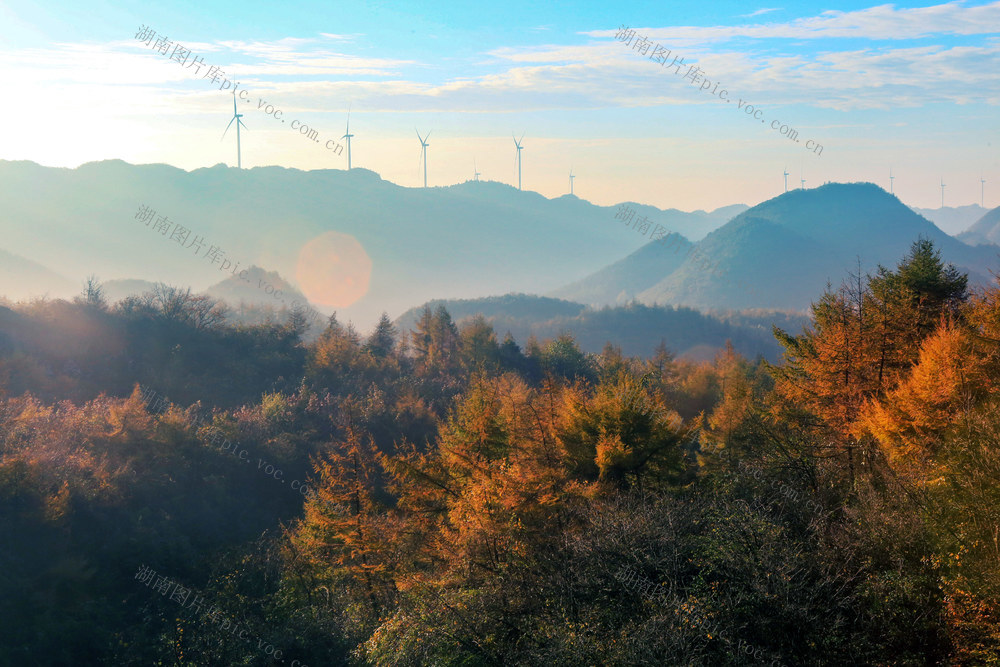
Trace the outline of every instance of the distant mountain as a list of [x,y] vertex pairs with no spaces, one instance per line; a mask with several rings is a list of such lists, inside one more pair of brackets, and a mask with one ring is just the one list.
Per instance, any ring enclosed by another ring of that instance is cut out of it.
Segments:
[[[211,286],[200,293],[221,301],[227,305],[227,318],[230,323],[248,325],[274,321],[284,321],[295,301],[309,308],[308,300],[297,289],[275,272],[252,266]],[[112,305],[128,296],[140,296],[155,290],[157,283],[134,279],[119,279],[102,282],[105,298]],[[320,334],[326,323],[326,317],[313,310],[310,318],[312,322],[304,337],[311,340]],[[171,286],[186,290],[190,285],[176,284]]]
[[0,297],[4,297],[12,301],[25,300],[36,297],[67,298],[82,292],[82,282],[77,284],[37,262],[25,258],[0,249]]
[[876,185],[868,183],[841,184],[832,183],[814,189],[791,191],[751,208],[700,242],[697,249],[719,266],[719,275],[710,275],[690,260],[638,297],[644,303],[696,304],[703,307],[740,309],[748,306],[787,309],[804,309],[819,296],[827,283],[838,285],[852,270],[871,271],[879,264],[895,266],[919,237],[932,239],[944,258],[969,272],[972,282],[989,282],[989,268],[997,266],[996,248],[972,248],[949,236]]
[[[274,307],[277,311],[295,301],[308,304],[306,297],[295,287],[275,272],[251,265],[246,269],[229,276],[199,293],[221,300],[234,307],[244,304]],[[150,281],[135,279],[116,279],[101,282],[105,297],[109,303],[114,303],[130,295],[139,295],[153,291],[157,284]],[[186,290],[190,285],[177,283],[172,285]]]
[[[869,183],[843,184],[831,183],[815,189],[793,190],[747,210],[696,244],[691,254],[677,267],[664,263],[659,281],[636,295],[640,303],[684,305],[708,309],[729,309],[762,308],[784,310],[804,310],[821,294],[827,283],[838,285],[852,270],[873,271],[877,265],[895,266],[919,237],[930,238],[941,251],[944,258],[970,273],[972,282],[989,283],[989,269],[998,266],[997,247],[971,247],[949,236],[877,186]],[[631,263],[627,257],[604,270],[604,278],[624,277],[604,287],[604,294],[626,291],[634,284],[628,281],[649,267],[642,254],[633,253]],[[570,293],[569,285],[554,293]]]
[[[626,306],[593,310],[582,305],[550,298],[519,294],[470,300],[438,300],[424,304],[432,309],[443,304],[457,323],[481,313],[492,325],[500,341],[509,332],[522,347],[531,335],[541,341],[552,339],[563,333],[570,333],[585,352],[600,353],[607,341],[620,347],[625,355],[651,356],[661,341],[675,354],[691,359],[709,359],[730,340],[738,351],[749,357],[760,355],[774,362],[780,357],[780,349],[772,334],[772,324],[797,333],[806,324],[806,317],[791,314],[770,312],[718,314],[710,315],[686,308],[652,307],[632,302]],[[422,310],[422,306],[407,311],[394,323],[403,332],[414,328]]]
[[665,275],[672,273],[683,263],[685,256],[693,244],[679,234],[669,234],[664,239],[649,243],[625,258],[608,266],[585,278],[553,291],[547,295],[593,306],[623,305],[631,301],[640,293],[656,284]]
[[[726,226],[699,243],[700,260],[688,259],[675,270],[636,297],[642,303],[685,305],[709,309],[761,308],[802,310],[820,295],[827,277],[842,276],[851,263],[838,260],[826,244],[790,230],[764,217],[753,217],[743,213]],[[825,276],[818,286],[811,278],[817,275]]]
[[249,266],[244,275],[243,270],[204,290],[205,294],[214,298],[223,300],[232,306],[237,306],[242,303],[274,307],[278,309],[291,306],[292,302],[308,303],[305,296],[276,272],[268,271],[256,266]]
[[[572,195],[551,199],[496,182],[469,182],[448,187],[404,189],[365,169],[304,171],[274,167],[235,169],[221,165],[189,172],[165,165],[134,165],[114,160],[85,164],[75,169],[48,168],[26,161],[0,161],[0,202],[9,249],[25,256],[42,257],[72,278],[97,273],[105,280],[136,279],[204,289],[219,281],[221,266],[265,266],[281,274],[322,309],[363,325],[373,323],[384,309],[393,314],[431,298],[468,298],[512,291],[545,292],[581,278],[641,247],[645,237],[616,223],[614,206],[596,206]],[[643,214],[667,228],[697,237],[725,222],[739,207],[690,214],[642,206]],[[352,291],[364,296],[353,303],[344,295]]]
[[1000,206],[987,212],[964,232],[956,237],[971,245],[992,244],[996,244],[1000,245]]
[[978,205],[973,204],[959,207],[946,207],[935,209],[926,209],[914,207],[909,207],[914,211],[932,222],[943,231],[952,236],[959,235],[980,219],[987,210]]
[[[690,241],[698,241],[750,207],[742,204],[725,206],[710,212],[699,210],[692,212],[686,212],[675,209],[660,210],[653,207],[628,201],[624,205],[634,210],[637,216],[647,216],[652,223],[661,225],[671,233],[679,234]],[[621,204],[616,207],[616,211]]]

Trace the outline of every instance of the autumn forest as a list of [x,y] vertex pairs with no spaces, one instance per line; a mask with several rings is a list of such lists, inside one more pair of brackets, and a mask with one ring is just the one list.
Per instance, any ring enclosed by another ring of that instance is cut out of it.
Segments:
[[96,281],[74,300],[34,300],[0,307],[0,653],[4,665],[648,665],[1000,665],[1000,287],[976,290],[923,239],[893,266],[862,274],[844,266],[844,282],[816,296],[805,330],[773,330],[784,351],[781,362],[743,358],[731,345],[706,363],[677,358],[665,339],[651,358],[626,357],[611,343],[599,354],[584,353],[571,335],[517,341],[480,316],[455,322],[445,307],[425,308],[413,330],[400,331],[387,316],[365,337],[333,315],[315,337],[301,311],[253,323],[234,323],[213,299],[166,286],[110,304]]

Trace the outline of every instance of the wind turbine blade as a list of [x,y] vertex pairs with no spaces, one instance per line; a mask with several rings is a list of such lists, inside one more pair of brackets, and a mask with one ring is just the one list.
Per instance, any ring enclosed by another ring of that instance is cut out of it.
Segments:
[[521,138],[517,142],[520,147],[520,144],[523,139],[525,133],[522,133],[522,134]]
[[423,141],[426,142],[427,139],[429,139],[429,137],[432,132],[433,131],[429,131],[427,135],[425,136]]
[[424,140],[420,137],[419,132],[415,127],[415,130],[417,137],[418,135],[418,139],[423,145]]
[[241,118],[239,119],[238,120],[238,124],[244,128],[244,129],[248,130],[247,126],[243,122]]
[[223,134],[221,140],[220,138],[220,142],[225,136],[231,126],[233,122],[237,120],[237,116],[234,116],[231,120]]

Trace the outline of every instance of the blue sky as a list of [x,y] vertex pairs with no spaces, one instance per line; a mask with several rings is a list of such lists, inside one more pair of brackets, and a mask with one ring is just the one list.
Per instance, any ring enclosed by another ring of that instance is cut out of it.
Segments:
[[[568,191],[568,170],[574,169],[576,195],[604,205],[629,200],[688,210],[762,201],[781,192],[783,169],[790,171],[789,186],[811,187],[827,181],[873,181],[886,187],[892,166],[897,194],[911,206],[938,207],[944,179],[946,206],[979,202],[982,176],[989,208],[1000,204],[1000,2],[903,3],[880,5],[855,2],[751,5],[733,2],[671,3],[423,3],[413,2],[279,3],[0,2],[0,81],[6,103],[0,107],[0,159],[28,159],[56,167],[115,157],[136,163],[162,162],[188,169],[235,162],[235,135],[219,140],[232,114],[232,95],[134,38],[143,25],[238,80],[247,97],[239,106],[249,131],[243,134],[243,166],[279,165],[301,169],[346,168],[346,159],[322,147],[343,134],[350,105],[353,162],[407,188],[422,183],[415,127],[431,134],[427,177],[432,187],[469,180],[475,164],[484,179],[517,183],[512,133],[524,134],[523,186],[553,198]],[[678,74],[614,38],[623,23],[685,60]],[[683,78],[692,65],[718,89],[728,90],[728,102]],[[290,129],[293,119],[318,131],[319,144]],[[780,135],[775,123],[796,129],[799,143]],[[267,103],[281,109],[280,121],[265,113]],[[804,147],[809,139],[823,146],[819,154]]]

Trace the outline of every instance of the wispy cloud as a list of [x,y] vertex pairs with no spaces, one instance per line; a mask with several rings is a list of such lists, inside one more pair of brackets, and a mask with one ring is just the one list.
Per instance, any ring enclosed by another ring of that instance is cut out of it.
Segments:
[[[483,54],[471,72],[453,72],[436,81],[426,81],[413,73],[424,71],[422,61],[366,57],[352,52],[350,43],[331,44],[332,36],[255,41],[229,41],[188,45],[207,62],[238,73],[243,88],[280,99],[283,110],[319,111],[341,107],[347,98],[370,110],[413,113],[426,111],[503,112],[530,110],[720,104],[716,98],[700,93],[683,78],[639,55],[612,38],[614,34],[600,30],[598,38],[583,44],[557,44],[495,48]],[[811,30],[887,32],[905,24],[909,34],[922,34],[934,25],[935,32],[1000,31],[1000,2],[973,8],[954,2],[920,10],[898,10],[889,5],[856,12],[831,12],[787,23],[738,27],[651,29],[648,34],[700,68],[703,76],[726,87],[732,93],[762,105],[799,104],[815,108],[883,109],[940,103],[1000,105],[1000,38],[984,37],[979,44],[945,45],[930,42],[860,46],[854,41],[844,48],[775,50],[767,43],[729,51],[713,41],[725,34],[803,36]],[[0,80],[26,98],[51,98],[45,91],[88,88],[92,104],[141,115],[157,94],[181,104],[166,113],[202,113],[217,105],[217,93],[189,68],[183,68],[134,40],[100,44],[55,44],[42,49],[0,50]],[[688,44],[653,36],[659,33],[692,35]],[[109,64],[99,69],[87,65],[97,60]]]
[[741,15],[742,18],[750,18],[758,16],[776,11],[780,11],[782,8],[762,8],[748,14]]
[[[666,39],[688,43],[717,42],[741,37],[761,39],[774,38],[797,39],[853,38],[880,40],[914,39],[936,35],[987,35],[1000,33],[1000,1],[969,7],[963,2],[957,1],[933,6],[901,9],[889,4],[853,11],[827,10],[816,16],[798,19],[783,23],[754,24],[742,26],[688,26],[635,28],[652,39]],[[615,30],[601,30],[584,33],[596,37],[614,36]]]

